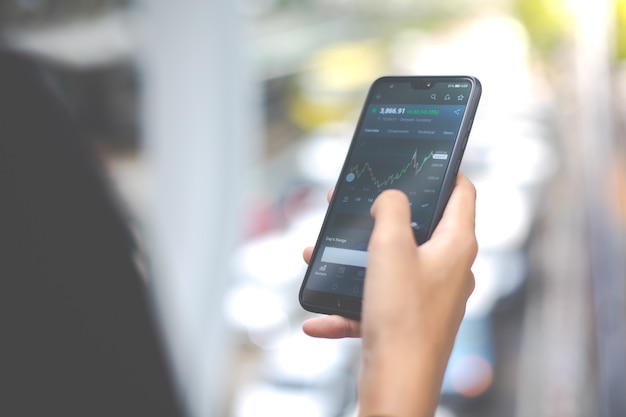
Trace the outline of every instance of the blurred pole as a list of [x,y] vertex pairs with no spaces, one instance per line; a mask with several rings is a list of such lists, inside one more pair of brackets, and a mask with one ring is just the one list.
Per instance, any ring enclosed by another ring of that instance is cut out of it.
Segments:
[[577,124],[582,155],[581,162],[585,183],[588,233],[591,264],[591,284],[593,291],[593,298],[597,355],[599,417],[626,416],[626,317],[624,280],[626,276],[623,263],[625,249],[611,192],[616,189],[611,182],[610,168],[615,150],[611,100],[611,64],[613,55],[614,23],[614,2],[609,0],[597,0],[593,2],[578,0],[573,3],[576,21],[576,33],[577,85],[578,99]]
[[257,122],[259,110],[246,51],[245,24],[235,9],[236,2],[213,0],[144,0],[142,11],[145,22],[141,67],[143,87],[143,125],[146,151],[154,184],[153,205],[147,234],[151,264],[154,269],[154,289],[184,401],[191,417],[222,416],[227,398],[231,360],[230,336],[222,314],[222,300],[229,281],[230,258],[242,223],[242,198],[247,192],[248,169],[260,138]]

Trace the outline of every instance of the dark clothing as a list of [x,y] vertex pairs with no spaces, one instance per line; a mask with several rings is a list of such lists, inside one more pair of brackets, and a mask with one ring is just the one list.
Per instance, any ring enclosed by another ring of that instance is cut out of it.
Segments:
[[0,51],[0,386],[0,416],[117,417],[177,417],[182,415],[157,327],[153,318],[150,300],[134,262],[130,235],[88,145],[73,126],[70,115],[50,91],[33,63],[12,53]]

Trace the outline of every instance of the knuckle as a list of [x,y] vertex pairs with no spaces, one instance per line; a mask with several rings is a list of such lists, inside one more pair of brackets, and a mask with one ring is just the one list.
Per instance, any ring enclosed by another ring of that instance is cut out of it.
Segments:
[[474,291],[476,283],[474,274],[470,271],[467,281],[467,295],[468,299],[469,297]]

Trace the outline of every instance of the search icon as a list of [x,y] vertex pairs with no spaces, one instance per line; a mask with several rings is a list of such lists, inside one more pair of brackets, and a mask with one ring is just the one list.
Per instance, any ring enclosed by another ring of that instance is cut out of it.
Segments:
[[430,98],[433,100],[436,100],[437,99],[437,95],[435,94],[431,94]]

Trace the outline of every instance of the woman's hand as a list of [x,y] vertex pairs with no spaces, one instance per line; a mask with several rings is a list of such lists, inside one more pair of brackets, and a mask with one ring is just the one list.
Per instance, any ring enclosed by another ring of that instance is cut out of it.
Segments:
[[[327,316],[310,319],[303,324],[304,331],[311,336],[331,338],[359,336],[363,338],[363,370],[360,383],[360,415],[421,416],[432,416],[438,400],[443,376],[465,308],[467,300],[474,288],[474,279],[471,268],[477,253],[477,244],[475,234],[475,188],[464,175],[460,174],[443,216],[430,240],[417,247],[410,224],[410,207],[407,197],[399,190],[387,190],[376,199],[371,209],[375,224],[368,248],[368,261],[365,280],[362,320],[358,322],[337,316]],[[305,261],[310,259],[311,249],[307,248],[304,253]]]

